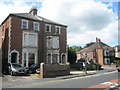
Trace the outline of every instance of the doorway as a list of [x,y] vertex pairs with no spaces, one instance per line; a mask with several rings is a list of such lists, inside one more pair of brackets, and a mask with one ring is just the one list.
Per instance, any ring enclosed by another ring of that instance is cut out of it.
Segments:
[[11,63],[17,63],[18,58],[18,54],[16,52],[12,52],[11,55]]
[[29,53],[28,60],[28,66],[32,66],[30,65],[34,64],[35,60],[35,54],[33,53]]
[[62,56],[62,63],[65,63],[66,61],[66,55],[64,53]]

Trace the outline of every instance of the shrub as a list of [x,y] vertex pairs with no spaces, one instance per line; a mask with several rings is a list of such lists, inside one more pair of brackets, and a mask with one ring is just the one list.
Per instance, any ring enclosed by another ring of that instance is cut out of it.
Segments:
[[91,67],[92,70],[96,70],[96,65],[94,64],[92,64]]
[[91,69],[94,70],[100,70],[101,69],[101,65],[96,63],[90,62],[91,66]]
[[120,60],[114,60],[113,62],[117,64],[120,64]]
[[100,64],[96,64],[96,68],[97,70],[101,70],[101,65]]

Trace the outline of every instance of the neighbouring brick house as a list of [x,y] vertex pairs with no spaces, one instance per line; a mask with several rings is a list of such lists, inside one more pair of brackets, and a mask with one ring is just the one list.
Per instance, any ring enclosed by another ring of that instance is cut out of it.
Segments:
[[67,26],[62,24],[57,23],[53,21],[46,19],[37,15],[37,10],[36,8],[32,8],[29,13],[15,13],[9,14],[9,15],[2,23],[0,27],[0,46],[2,50],[2,59],[3,65],[6,65],[8,63],[19,63],[23,66],[25,67],[29,67],[31,64],[35,64],[43,62],[46,64],[54,64],[52,63],[66,64],[67,62],[67,51],[66,47],[67,41]]
[[113,60],[115,59],[115,53],[114,48],[113,48],[102,42],[101,41],[99,38],[96,38],[96,42],[95,42],[91,45],[88,47],[82,49],[81,51],[77,52],[77,60],[87,59],[88,60],[93,60],[94,63],[97,63],[103,65],[109,65],[112,61]]

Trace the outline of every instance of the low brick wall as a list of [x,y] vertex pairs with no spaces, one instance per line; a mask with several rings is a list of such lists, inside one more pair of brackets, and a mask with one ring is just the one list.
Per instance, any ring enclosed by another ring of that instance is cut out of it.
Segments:
[[55,64],[51,65],[45,64],[41,64],[41,70],[40,75],[41,73],[41,78],[55,77],[58,76],[65,75],[69,75],[70,73],[70,64],[68,63],[66,64]]
[[103,65],[101,66],[112,67],[116,67],[116,65]]

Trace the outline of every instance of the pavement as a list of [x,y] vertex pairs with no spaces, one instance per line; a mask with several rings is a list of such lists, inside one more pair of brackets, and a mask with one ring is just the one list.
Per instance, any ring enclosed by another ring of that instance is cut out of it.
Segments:
[[87,71],[87,75],[85,72],[81,71],[73,71],[73,69],[70,73],[70,75],[63,76],[59,76],[52,78],[46,78],[40,79],[38,75],[38,74],[33,75],[29,76],[16,76],[4,75],[4,77],[2,79],[2,88],[13,88],[13,86],[21,86],[27,83],[27,84],[38,83],[44,83],[51,82],[63,79],[68,79],[78,77],[84,77],[85,76],[97,74],[110,72],[115,71],[116,71],[116,68],[114,67],[101,67],[105,69],[97,71]]

